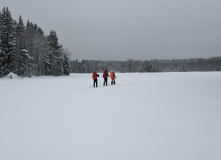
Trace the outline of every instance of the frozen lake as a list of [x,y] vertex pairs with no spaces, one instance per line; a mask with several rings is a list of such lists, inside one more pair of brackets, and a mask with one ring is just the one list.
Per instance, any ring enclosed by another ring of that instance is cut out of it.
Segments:
[[0,79],[0,160],[111,160],[217,160],[221,160],[221,72],[187,72],[185,73],[116,73],[117,78],[115,86],[102,86],[103,81],[101,72],[98,81],[98,88],[92,88],[92,74],[72,74],[67,77],[38,77],[18,79],[12,79],[4,78]]

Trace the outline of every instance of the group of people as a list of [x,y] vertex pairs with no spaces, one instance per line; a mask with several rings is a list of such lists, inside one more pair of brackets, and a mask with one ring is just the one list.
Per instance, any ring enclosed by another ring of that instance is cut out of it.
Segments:
[[[92,79],[94,80],[93,86],[94,88],[96,84],[96,87],[98,87],[97,77],[99,77],[99,73],[98,75],[96,71],[93,71],[92,75]],[[103,73],[104,83],[103,81],[103,86],[105,86],[106,85],[107,87],[107,78],[109,77],[108,72],[108,71],[106,68]],[[118,78],[116,77],[114,72],[110,72],[111,84],[111,85],[115,85],[115,78]]]

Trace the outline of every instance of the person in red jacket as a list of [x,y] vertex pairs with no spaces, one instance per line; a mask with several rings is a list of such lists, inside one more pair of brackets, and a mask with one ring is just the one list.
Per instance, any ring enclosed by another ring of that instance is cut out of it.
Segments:
[[104,87],[106,83],[106,87],[107,85],[107,78],[109,75],[108,74],[108,70],[106,68],[103,73],[104,82],[103,85]]
[[93,81],[94,80],[93,86],[95,87],[95,83],[97,88],[98,86],[97,81],[97,77],[99,77],[99,73],[98,75],[96,71],[93,71],[92,76]]

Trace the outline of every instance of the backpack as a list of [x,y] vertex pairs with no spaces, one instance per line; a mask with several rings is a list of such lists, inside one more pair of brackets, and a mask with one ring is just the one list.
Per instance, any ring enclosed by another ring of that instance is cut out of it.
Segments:
[[106,68],[103,73],[103,78],[107,78],[108,73],[106,72],[108,72]]
[[113,79],[114,77],[114,72],[110,72],[110,78]]
[[93,71],[92,77],[93,79],[97,79],[97,72],[95,71]]

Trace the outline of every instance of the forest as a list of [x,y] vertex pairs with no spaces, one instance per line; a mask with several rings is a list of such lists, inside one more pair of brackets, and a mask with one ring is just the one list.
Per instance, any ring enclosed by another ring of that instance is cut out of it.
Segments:
[[58,43],[58,38],[55,30],[50,31],[49,35],[45,35],[42,29],[33,23],[28,20],[25,26],[21,15],[18,21],[14,20],[8,7],[4,7],[0,13],[0,77],[4,76],[11,72],[12,72],[22,77],[29,76],[52,75],[57,76],[70,74],[70,65],[69,54],[68,50],[63,48],[61,44]]

